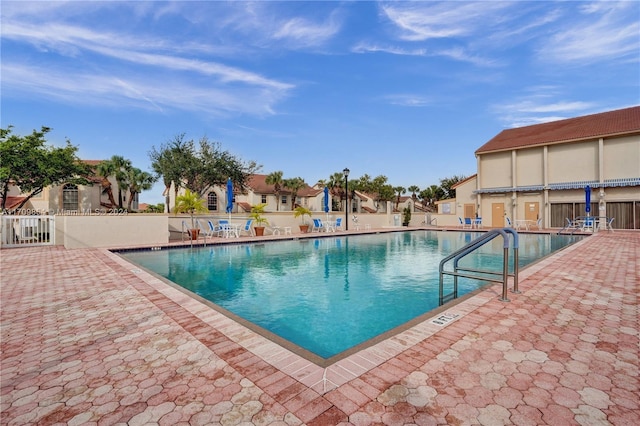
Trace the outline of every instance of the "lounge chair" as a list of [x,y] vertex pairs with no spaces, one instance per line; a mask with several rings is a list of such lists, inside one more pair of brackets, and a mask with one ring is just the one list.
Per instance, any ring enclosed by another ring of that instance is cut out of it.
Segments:
[[531,225],[532,227],[534,226],[539,230],[543,229],[542,228],[542,218],[539,218],[536,222],[536,223]]
[[322,219],[314,219],[316,218],[312,219],[313,223],[312,232],[322,232],[325,228],[321,220]]
[[208,227],[206,234],[210,237],[221,237],[222,235],[222,229],[218,226],[214,225],[214,223],[210,220],[207,221]]
[[606,223],[606,229],[611,232],[614,232],[614,230],[612,226],[612,222],[613,222],[615,218],[609,218]]
[[583,232],[586,231],[592,232],[594,231],[594,227],[595,221],[593,217],[592,216],[588,216],[583,219],[581,229]]
[[248,236],[255,236],[252,225],[253,219],[248,219],[245,224],[240,230],[240,233],[244,233],[248,234]]

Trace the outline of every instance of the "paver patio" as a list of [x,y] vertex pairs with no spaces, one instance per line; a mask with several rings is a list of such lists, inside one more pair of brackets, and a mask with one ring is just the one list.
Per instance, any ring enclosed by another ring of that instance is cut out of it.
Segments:
[[638,292],[640,280],[640,232],[598,233],[522,271],[519,294],[511,294],[509,303],[499,301],[500,288],[493,286],[449,309],[460,316],[443,327],[427,321],[323,370],[232,321],[104,249],[67,250],[55,246],[1,250],[1,423],[9,425],[36,424],[148,424],[367,425],[506,424],[529,425],[640,425]]

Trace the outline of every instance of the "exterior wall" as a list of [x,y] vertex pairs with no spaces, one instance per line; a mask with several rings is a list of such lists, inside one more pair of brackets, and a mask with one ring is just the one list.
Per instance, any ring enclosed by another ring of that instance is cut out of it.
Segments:
[[586,141],[586,142],[555,145],[549,146],[548,151],[548,184],[578,181],[598,180],[599,161],[598,150],[598,141]]
[[94,247],[124,247],[129,246],[140,247],[158,244],[165,244],[169,242],[168,217],[164,215],[132,214],[130,215],[72,215],[56,217],[56,244],[62,243],[68,249]]
[[626,137],[614,139],[606,140],[603,146],[604,159],[603,164],[603,179],[616,179],[630,177],[640,177],[640,143],[637,137]]
[[501,152],[497,153],[485,154],[480,157],[478,173],[479,184],[481,188],[506,187],[511,187],[511,152]]
[[517,186],[544,185],[544,178],[543,174],[544,170],[544,151],[542,147],[537,147],[537,148],[517,150],[516,155],[516,160],[515,164],[516,174],[516,181],[513,185]]

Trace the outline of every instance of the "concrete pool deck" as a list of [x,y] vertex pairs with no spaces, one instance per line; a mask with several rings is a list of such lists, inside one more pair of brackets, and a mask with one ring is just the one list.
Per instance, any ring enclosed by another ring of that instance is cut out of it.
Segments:
[[638,291],[640,286],[640,232],[598,233],[520,272],[520,294],[510,294],[510,303],[500,302],[500,286],[493,286],[437,314],[443,321],[424,320],[399,334],[323,368],[266,339],[105,250],[46,247],[1,250],[1,424],[224,424],[292,425],[375,424],[401,425],[470,424],[501,425],[640,424]]

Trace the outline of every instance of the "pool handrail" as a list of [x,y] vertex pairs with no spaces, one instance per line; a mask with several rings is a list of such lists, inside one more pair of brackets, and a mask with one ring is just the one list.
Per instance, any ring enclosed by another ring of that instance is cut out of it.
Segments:
[[[508,302],[507,292],[509,275],[514,278],[514,284],[513,293],[519,293],[518,286],[518,253],[519,239],[517,231],[511,228],[502,228],[488,231],[468,244],[442,259],[439,266],[439,302],[441,306],[447,301],[457,298],[457,278],[461,277],[496,282],[502,282],[503,285],[501,301]],[[501,274],[496,272],[477,269],[461,268],[457,265],[461,259],[498,236],[502,236],[504,241],[503,248],[503,270]],[[454,291],[445,297],[443,275],[452,275],[454,278]],[[508,269],[508,252],[510,245],[511,239],[508,234],[513,234],[514,263],[513,274],[509,274]],[[443,266],[452,259],[455,267],[453,271],[445,271]],[[502,278],[498,279],[469,274],[467,272],[501,276]]]

